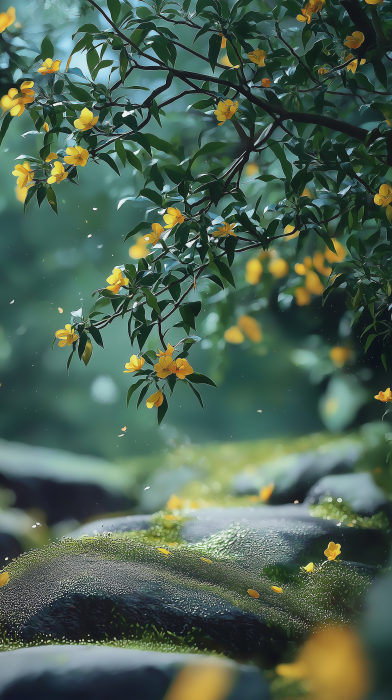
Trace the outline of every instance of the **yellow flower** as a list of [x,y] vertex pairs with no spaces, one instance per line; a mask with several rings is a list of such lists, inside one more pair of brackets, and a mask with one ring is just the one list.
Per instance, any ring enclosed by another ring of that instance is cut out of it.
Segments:
[[182,501],[176,494],[172,494],[169,499],[169,500],[166,505],[167,510],[177,510],[181,508],[182,506]]
[[75,147],[68,147],[66,150],[67,156],[63,158],[67,164],[84,167],[86,164],[89,157],[89,153],[88,150],[78,146]]
[[51,176],[47,180],[48,184],[56,183],[59,184],[60,182],[68,177],[68,173],[65,172],[63,164],[58,161],[56,161],[53,166],[53,168],[51,172]]
[[47,134],[50,130],[50,128],[47,122],[44,122],[43,126],[42,127],[43,129]]
[[217,108],[214,112],[217,118],[219,127],[227,120],[231,120],[233,116],[237,110],[239,105],[238,101],[233,102],[232,100],[228,99],[227,100],[219,102]]
[[328,73],[330,71],[324,67],[322,67],[318,69],[318,74],[320,75],[324,75]]
[[168,376],[173,373],[175,365],[175,360],[174,362],[172,356],[168,355],[164,355],[159,358],[158,363],[154,367],[158,377],[162,379],[166,378]]
[[96,124],[98,120],[98,116],[94,117],[93,113],[88,109],[84,108],[81,113],[79,118],[74,121],[75,128],[82,131],[86,131],[91,129]]
[[[5,585],[9,582],[9,576],[8,572],[4,572],[0,574],[0,587],[1,587]],[[0,16],[0,21],[1,19],[1,14]]]
[[193,373],[194,371],[193,369],[185,358],[177,358],[173,363],[172,373],[176,375],[178,379],[183,379],[187,376]]
[[25,188],[34,178],[34,173],[31,169],[30,165],[26,160],[23,165],[19,164],[15,166],[15,170],[11,173],[17,178],[17,186],[20,188]]
[[225,341],[230,343],[233,344],[239,344],[243,342],[245,338],[238,326],[232,326],[225,331],[224,336]]
[[176,224],[180,224],[184,222],[185,217],[178,208],[169,207],[166,214],[163,217],[166,224],[165,229],[169,229],[173,228]]
[[43,65],[39,68],[36,71],[43,75],[50,74],[57,72],[59,69],[61,64],[61,60],[54,60],[50,58],[47,58],[47,59],[43,61]]
[[15,189],[15,193],[17,200],[23,203],[25,201],[27,194],[28,190],[28,186],[23,187],[19,187],[18,184]]
[[72,345],[78,338],[78,336],[73,330],[71,324],[66,324],[64,329],[60,329],[55,333],[55,337],[59,339],[59,344],[58,342],[59,347],[63,347]]
[[270,87],[271,83],[271,80],[268,78],[263,78],[261,81],[261,85],[266,88]]
[[119,294],[118,293],[121,287],[125,287],[129,282],[128,278],[124,277],[122,271],[118,268],[113,268],[112,273],[106,280],[108,283],[107,289],[111,291],[115,294]]
[[256,590],[252,589],[248,589],[247,591],[250,597],[257,599],[260,598],[260,595]]
[[167,558],[168,555],[172,555],[172,553],[168,550],[164,548],[158,548],[158,550],[159,552],[164,554]]
[[[354,75],[358,67],[358,59],[353,59],[346,67],[347,71],[351,71]],[[346,56],[345,61],[349,60],[350,58],[354,58],[352,53],[351,55],[351,53]],[[366,59],[361,59],[359,63],[362,65],[366,63]]]
[[308,270],[306,274],[305,283],[306,288],[312,293],[316,295],[320,295],[323,294],[325,288],[321,281],[319,277],[314,271]]
[[274,488],[274,484],[270,482],[270,484],[261,488],[259,493],[259,497],[261,501],[266,502],[269,500],[273,492]]
[[46,156],[45,162],[51,162],[53,160],[57,160],[58,157],[56,152],[50,152],[47,157]]
[[380,391],[378,395],[374,396],[374,398],[381,401],[382,402],[392,402],[392,393],[390,388],[388,388],[384,391]]
[[283,589],[281,587],[275,586],[271,586],[271,590],[277,593],[283,593]]
[[253,342],[258,343],[262,341],[262,334],[261,327],[257,320],[252,317],[248,315],[243,315],[238,319],[237,324],[241,331]]
[[365,0],[366,3],[371,5],[382,4],[383,0]]
[[253,162],[252,163],[248,163],[245,168],[245,172],[247,176],[251,177],[257,175],[259,172],[259,168],[257,164]]
[[226,47],[227,41],[226,37],[221,33],[218,35],[222,37],[221,42],[221,49],[224,49]]
[[299,231],[295,226],[291,225],[288,225],[284,228],[285,240],[290,240],[295,238],[299,236]]
[[146,257],[149,253],[146,242],[144,237],[139,237],[134,245],[129,248],[129,254],[131,258],[138,260],[138,259]]
[[343,367],[347,360],[351,357],[352,353],[351,349],[346,347],[336,346],[329,351],[329,355],[333,363],[337,367]]
[[295,662],[291,664],[281,664],[276,667],[277,673],[281,676],[298,679],[306,678],[313,697],[319,700],[362,700],[367,697],[370,689],[370,679],[369,666],[358,637],[355,632],[348,627],[339,626],[324,626],[314,632],[310,638],[301,649]]
[[287,275],[289,270],[288,263],[284,259],[280,258],[276,258],[269,263],[268,268],[270,273],[277,279],[281,278]]
[[212,564],[212,560],[202,557],[201,556],[201,560],[205,562],[206,563]]
[[340,544],[336,544],[333,542],[329,542],[328,548],[324,551],[325,556],[326,556],[329,561],[335,560],[337,556],[341,555],[341,546]]
[[236,224],[235,223],[231,224],[229,224],[224,221],[220,226],[220,227],[215,230],[212,235],[215,237],[225,237],[229,235],[236,237],[237,235],[233,230]]
[[309,24],[312,18],[312,15],[322,10],[326,0],[310,0],[301,11],[302,15],[297,15],[297,20],[302,22],[306,22]]
[[259,67],[261,67],[265,66],[265,60],[267,56],[267,54],[264,50],[258,49],[255,50],[247,54],[249,59]]
[[151,409],[154,405],[157,409],[163,402],[163,394],[159,389],[158,391],[154,393],[147,398],[146,403],[147,408]]
[[9,7],[7,11],[5,12],[0,13],[0,33],[4,32],[9,26],[15,22],[15,8],[13,7]]
[[165,351],[160,350],[156,353],[157,357],[170,356],[172,357],[174,352],[175,352],[174,348],[169,342],[167,348]]
[[130,359],[129,363],[126,363],[124,373],[131,373],[141,369],[145,363],[145,362],[144,358],[139,357],[135,354],[133,354],[130,358]]
[[159,240],[161,235],[164,230],[164,228],[158,223],[153,223],[151,227],[152,227],[152,231],[148,234],[144,236],[144,240],[149,244],[155,245]]
[[311,295],[310,293],[306,288],[302,287],[297,287],[294,292],[296,302],[298,306],[302,306],[309,305],[311,301]]
[[352,35],[346,37],[346,41],[344,43],[345,46],[352,49],[356,49],[360,47],[364,41],[365,38],[363,33],[359,31],[354,31]]
[[248,283],[252,285],[257,285],[259,282],[262,274],[263,268],[260,262],[256,257],[251,259],[246,262],[245,278]]
[[301,197],[305,197],[305,196],[311,199],[312,199],[312,194],[309,188],[305,187],[301,195]]
[[309,564],[303,567],[301,567],[303,570],[309,573],[314,572],[314,564],[315,563],[311,562]]
[[379,193],[374,196],[374,200],[375,204],[380,206],[387,207],[392,201],[392,187],[387,184],[382,184],[379,189]]
[[15,88],[11,88],[8,92],[8,94],[3,96],[0,101],[1,106],[4,111],[10,110],[11,116],[21,116],[25,110],[25,105],[34,102],[35,91],[31,89],[34,85],[34,81],[24,81],[21,85],[19,89]]
[[[324,256],[330,264],[331,263],[342,262],[345,258],[347,253],[346,249],[337,239],[333,238],[332,240],[336,253],[333,253],[330,249],[326,247],[324,254]],[[391,192],[391,198],[392,196],[392,190]]]
[[220,61],[220,63],[231,68],[235,68],[237,69],[239,68],[239,64],[234,66],[230,61],[227,55],[225,55]]
[[319,251],[316,251],[313,258],[313,264],[316,270],[321,274],[328,277],[331,274],[332,270],[330,267],[326,267],[324,264],[324,258],[323,254]]

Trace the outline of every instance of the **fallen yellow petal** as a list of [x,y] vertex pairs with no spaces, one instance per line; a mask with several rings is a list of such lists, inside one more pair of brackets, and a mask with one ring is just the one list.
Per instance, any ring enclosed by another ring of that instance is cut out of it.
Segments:
[[256,590],[252,589],[248,589],[247,591],[250,597],[257,599],[261,596],[260,595]]
[[0,587],[4,586],[4,585],[8,584],[9,580],[9,576],[8,572],[2,572],[4,573],[0,574]]

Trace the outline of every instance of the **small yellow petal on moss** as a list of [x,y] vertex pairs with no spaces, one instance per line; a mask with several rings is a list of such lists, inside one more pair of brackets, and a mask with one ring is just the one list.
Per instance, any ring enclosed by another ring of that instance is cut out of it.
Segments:
[[207,563],[211,564],[212,562],[211,560],[203,557],[201,557],[201,560],[205,562],[206,563]]
[[0,574],[0,587],[4,586],[4,585],[8,584],[9,580],[9,576],[8,572],[4,572]]
[[180,509],[182,506],[182,501],[176,494],[172,494],[169,499],[166,506],[168,510]]
[[158,551],[166,556],[173,554],[168,550],[164,548],[158,548]]
[[305,571],[309,573],[312,572],[314,572],[314,564],[315,563],[311,562],[309,564],[301,568]]
[[248,589],[247,591],[250,597],[255,598],[253,599],[257,599],[261,596],[260,595],[256,590],[252,589]]
[[275,586],[271,586],[271,590],[277,593],[283,593],[283,589],[281,587]]
[[335,560],[337,556],[341,555],[341,545],[337,543],[336,545],[334,542],[329,542],[328,547],[324,552],[325,555],[329,561],[331,561]]

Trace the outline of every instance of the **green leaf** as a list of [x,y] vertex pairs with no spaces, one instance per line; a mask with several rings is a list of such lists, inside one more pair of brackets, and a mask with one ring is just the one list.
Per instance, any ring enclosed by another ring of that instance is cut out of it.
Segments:
[[76,349],[76,343],[73,343],[73,348],[68,358],[66,367],[67,371],[67,376],[69,373],[69,368],[74,354]]
[[237,246],[238,241],[238,237],[230,236],[230,235],[226,237],[225,244],[225,250],[227,257],[230,268],[231,267],[233,263],[235,255],[235,250]]
[[55,213],[58,214],[57,204],[57,200],[56,195],[52,187],[47,187],[46,192],[46,196],[50,206]]
[[120,172],[114,160],[106,153],[100,153],[96,155],[99,159],[104,161],[105,162],[120,176]]
[[168,409],[168,403],[166,398],[164,394],[163,396],[163,400],[162,404],[158,407],[157,413],[157,417],[158,425],[160,425]]
[[227,147],[229,145],[225,142],[210,142],[201,147],[193,156],[190,160],[191,166],[198,157],[206,155],[210,153],[214,153],[217,151]]
[[139,395],[137,405],[137,407],[138,409],[149,388],[149,384],[146,384],[142,389]]
[[127,160],[126,151],[122,141],[118,138],[115,143],[115,148],[116,152],[125,168]]
[[161,310],[158,304],[158,302],[156,298],[148,288],[143,288],[143,292],[146,298],[146,301],[149,307],[155,310],[159,317],[161,314]]
[[140,222],[138,225],[127,234],[124,240],[124,243],[132,236],[141,231],[142,230],[149,229],[151,225],[145,222]]
[[104,348],[104,346],[101,334],[99,330],[95,327],[94,326],[90,326],[87,330],[98,345]]
[[121,11],[121,5],[120,0],[107,0],[107,5],[113,22],[116,23],[118,18],[119,18]]
[[82,355],[82,359],[85,365],[86,366],[87,366],[90,360],[93,353],[93,347],[91,341],[88,339],[86,343],[84,351]]
[[377,334],[372,334],[367,337],[365,345],[365,354],[373,341],[377,336]]
[[126,157],[129,163],[134,167],[141,172],[144,170],[140,161],[132,151],[126,149],[125,154],[126,152]]
[[278,159],[282,167],[285,177],[290,181],[292,177],[292,165],[288,160],[282,147],[278,142],[269,141],[268,145],[274,154]]
[[201,395],[200,394],[191,383],[187,381],[187,383],[190,388],[196,396],[202,408],[204,409],[204,406]]
[[54,48],[49,36],[44,36],[46,37],[42,40],[41,47],[41,52],[42,60],[44,61],[48,58],[53,59],[54,57]]
[[145,343],[155,324],[151,324],[149,325],[143,325],[137,333],[137,339],[139,347],[141,351]]
[[13,118],[9,111],[5,116],[2,121],[0,132],[0,146],[6,134],[6,133]]
[[138,388],[145,380],[144,378],[139,380],[134,384],[133,385],[132,384],[127,393],[127,407],[129,404],[129,402],[133,394]]
[[376,77],[383,87],[386,89],[388,88],[388,77],[386,69],[381,59],[379,58],[373,58],[372,62],[374,70]]
[[214,73],[217,62],[221,46],[221,37],[217,34],[213,33],[210,37],[209,42],[208,59],[212,70]]
[[213,261],[222,277],[232,286],[235,288],[235,282],[232,274],[230,269],[220,258],[216,257],[215,256],[214,261]]
[[206,384],[214,387],[217,388],[217,385],[210,378],[205,375],[200,373],[195,372],[192,374],[187,376],[187,380],[192,383],[195,384]]
[[159,206],[162,206],[163,200],[162,201],[162,196],[157,192],[149,188],[143,188],[140,192],[139,194],[149,199]]

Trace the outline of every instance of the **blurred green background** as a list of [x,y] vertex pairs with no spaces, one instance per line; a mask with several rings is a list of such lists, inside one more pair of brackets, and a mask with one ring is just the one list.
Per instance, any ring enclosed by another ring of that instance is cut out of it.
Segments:
[[[0,362],[1,401],[0,436],[5,439],[101,456],[117,462],[136,455],[156,453],[186,442],[236,441],[305,434],[325,428],[338,431],[382,416],[382,407],[371,397],[388,383],[376,348],[365,359],[357,339],[358,329],[352,336],[343,293],[330,296],[324,308],[319,298],[307,307],[296,307],[290,296],[280,293],[279,279],[266,294],[261,285],[250,287],[244,280],[245,258],[237,267],[238,290],[226,298],[214,288],[208,298],[197,330],[203,340],[191,353],[192,366],[214,378],[220,389],[204,388],[205,411],[182,386],[176,392],[163,425],[158,429],[154,412],[125,405],[129,379],[122,371],[132,352],[125,324],[118,321],[104,331],[105,350],[96,347],[88,368],[75,359],[66,375],[67,349],[51,348],[55,331],[70,322],[71,311],[92,306],[91,292],[102,286],[114,266],[129,261],[129,243],[123,244],[124,235],[144,217],[145,205],[129,200],[118,209],[119,200],[136,195],[141,184],[138,174],[127,167],[120,178],[104,163],[80,169],[80,187],[74,187],[66,182],[56,186],[60,216],[56,216],[45,202],[40,210],[34,202],[24,216],[22,203],[17,200],[12,172],[17,155],[38,153],[43,137],[24,133],[34,128],[27,112],[20,118],[14,119],[1,148],[0,182],[0,279],[1,291]],[[66,61],[72,47],[71,36],[79,10],[74,2],[15,2],[17,17],[30,41],[38,47],[49,30],[59,58]],[[262,324],[263,341],[258,344],[227,345],[222,334],[239,313],[250,313]],[[196,136],[201,127],[200,116],[181,111],[169,114],[160,136],[187,145],[193,129]],[[337,369],[331,361],[328,351],[337,344],[352,348],[352,357],[346,366]],[[264,187],[266,205],[281,195],[273,187],[249,178],[249,199],[255,199]],[[20,41],[19,54],[32,61],[38,53]],[[215,140],[215,132],[207,116],[204,126]],[[158,339],[150,335],[149,348],[157,348]],[[83,69],[84,58],[79,55],[73,64]],[[119,439],[122,426],[127,426],[126,434]]]

